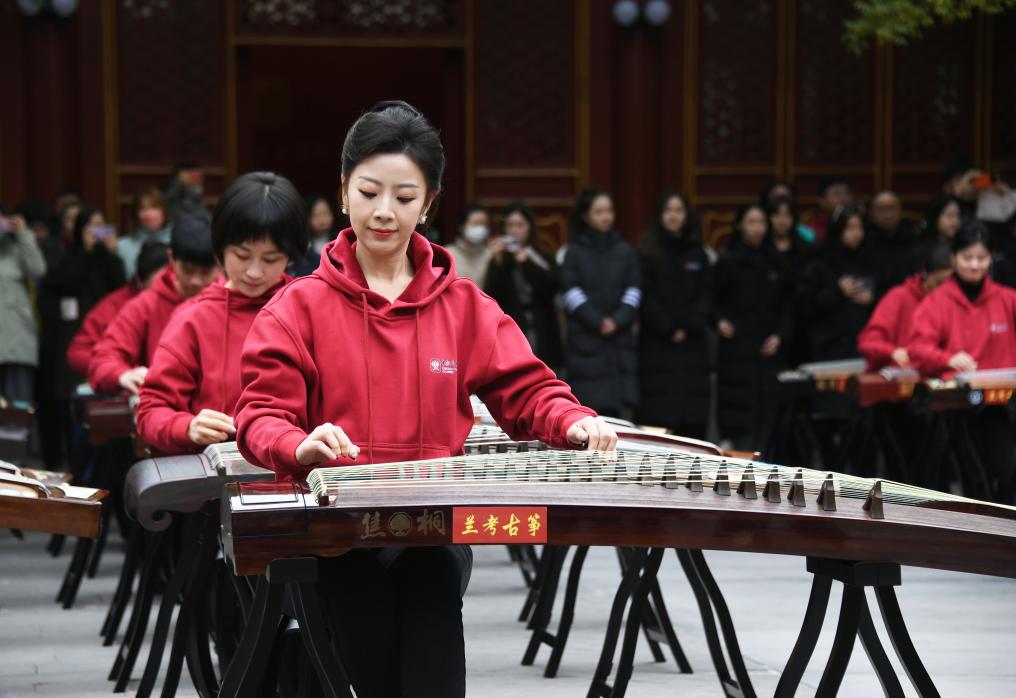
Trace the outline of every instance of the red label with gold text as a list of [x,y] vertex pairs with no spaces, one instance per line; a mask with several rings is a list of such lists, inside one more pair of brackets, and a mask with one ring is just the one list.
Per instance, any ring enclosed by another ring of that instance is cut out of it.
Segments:
[[452,542],[467,544],[530,544],[547,542],[547,507],[522,506],[514,507],[463,506],[453,508],[453,519]]

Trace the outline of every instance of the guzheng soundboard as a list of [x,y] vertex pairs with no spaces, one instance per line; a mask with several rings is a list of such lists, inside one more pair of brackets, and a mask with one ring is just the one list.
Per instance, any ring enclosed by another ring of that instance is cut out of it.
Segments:
[[881,403],[892,403],[907,402],[911,399],[915,387],[921,380],[920,375],[916,370],[890,367],[886,367],[876,372],[857,374],[847,377],[847,393],[859,407],[868,407]]
[[107,491],[70,485],[65,474],[19,468],[12,464],[0,460],[0,528],[11,528],[44,532],[92,539],[99,536],[102,500],[107,496]]

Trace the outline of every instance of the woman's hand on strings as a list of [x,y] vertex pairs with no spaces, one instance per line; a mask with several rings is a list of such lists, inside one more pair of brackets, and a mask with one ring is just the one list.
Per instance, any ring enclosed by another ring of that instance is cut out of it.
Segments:
[[569,442],[578,445],[584,445],[589,450],[615,450],[618,438],[613,428],[601,417],[591,417],[587,416],[574,423],[568,430],[566,435]]
[[310,466],[326,460],[333,460],[342,456],[346,456],[355,460],[359,453],[359,447],[353,444],[341,427],[327,422],[314,429],[296,449],[296,459],[302,466]]
[[232,418],[228,415],[214,410],[202,409],[191,421],[188,428],[188,438],[197,445],[204,446],[229,440],[236,432]]

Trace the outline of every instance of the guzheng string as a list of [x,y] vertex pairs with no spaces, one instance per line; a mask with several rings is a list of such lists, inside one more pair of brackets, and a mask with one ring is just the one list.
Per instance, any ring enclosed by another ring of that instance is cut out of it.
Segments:
[[[551,451],[497,453],[420,461],[321,468],[311,471],[307,482],[316,495],[336,495],[343,488],[404,488],[446,487],[455,482],[502,487],[531,484],[537,481],[566,482],[570,484],[639,483],[650,485],[701,483],[703,489],[724,481],[734,491],[742,481],[753,481],[759,491],[774,477],[784,494],[798,481],[807,493],[818,494],[831,473],[836,496],[864,499],[878,480],[802,468],[795,468],[740,459],[701,454],[624,451]],[[884,502],[912,505],[924,502],[977,502],[965,497],[881,479]]]

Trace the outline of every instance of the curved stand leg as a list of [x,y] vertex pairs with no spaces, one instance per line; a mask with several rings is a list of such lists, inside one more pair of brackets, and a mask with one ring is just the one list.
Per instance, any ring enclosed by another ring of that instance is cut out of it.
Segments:
[[588,546],[576,546],[576,548],[569,571],[565,596],[557,631],[554,640],[552,652],[544,673],[545,678],[555,678],[574,619],[574,614],[580,577],[585,558],[588,552]]
[[599,660],[587,695],[591,697],[608,695],[611,689],[607,681],[613,668],[613,660],[619,637],[625,607],[634,590],[648,553],[645,548],[637,548],[628,559],[628,565],[615,593]]
[[903,688],[877,634],[868,606],[866,598],[862,598],[860,623],[858,633],[863,647],[878,677],[887,698],[904,698]]
[[282,606],[283,586],[269,583],[265,577],[259,577],[250,614],[234,659],[225,670],[219,693],[219,698],[246,698],[257,694],[265,668],[265,663],[269,657],[278,627]]
[[831,651],[816,693],[817,696],[833,696],[837,694],[851,656],[860,625],[861,607],[864,600],[863,588],[846,585],[844,587],[838,622]]
[[644,559],[642,567],[642,574],[633,595],[625,630],[621,653],[613,687],[610,693],[611,698],[619,698],[625,695],[627,687],[633,673],[633,663],[638,634],[638,630],[649,593],[656,578],[665,549],[661,548],[654,548],[649,550]]
[[140,532],[141,526],[135,525],[131,530],[127,545],[126,551],[116,589],[110,603],[110,607],[103,624],[100,634],[103,638],[103,646],[111,646],[114,641],[125,610],[129,602],[141,552],[143,537]]
[[884,623],[895,650],[908,676],[922,698],[938,698],[939,693],[916,651],[908,632],[894,590],[890,585],[876,588],[876,594]]
[[815,575],[801,630],[786,666],[783,671],[774,694],[774,698],[792,698],[795,694],[816,645],[822,627],[831,589],[832,579],[823,575]]
[[553,606],[562,569],[570,546],[544,546],[544,556],[547,560],[547,570],[537,591],[538,597],[527,627],[532,633],[521,663],[525,666],[532,665],[542,643],[553,644],[554,636],[546,630],[550,622]]

